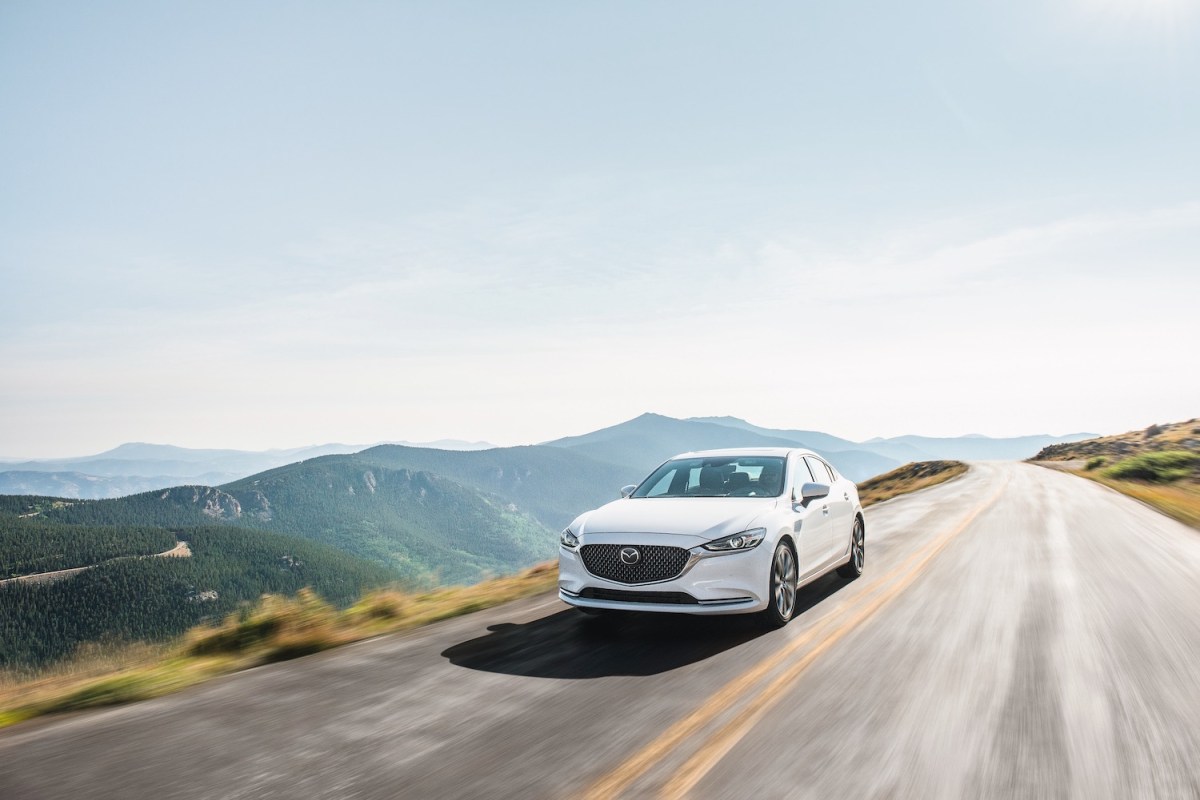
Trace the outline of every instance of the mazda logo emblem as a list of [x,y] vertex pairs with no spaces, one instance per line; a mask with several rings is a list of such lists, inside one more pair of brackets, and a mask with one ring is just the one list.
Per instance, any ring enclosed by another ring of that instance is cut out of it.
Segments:
[[640,560],[641,556],[640,551],[633,547],[623,547],[618,554],[621,562],[626,565],[636,565]]

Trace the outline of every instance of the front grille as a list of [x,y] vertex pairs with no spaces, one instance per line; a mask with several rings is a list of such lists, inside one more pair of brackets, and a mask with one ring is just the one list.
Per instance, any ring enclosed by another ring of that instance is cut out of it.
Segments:
[[[590,573],[598,577],[617,582],[629,584],[638,584],[669,580],[681,574],[689,558],[689,551],[680,547],[649,545],[590,544],[582,546],[580,551],[583,562]],[[637,563],[631,565],[623,563],[620,558],[620,551],[626,547],[633,547],[639,552],[640,558]]]
[[579,597],[598,600],[646,603],[688,605],[698,605],[699,601],[689,594],[681,592],[659,592],[647,591],[643,592],[597,588],[584,588]]

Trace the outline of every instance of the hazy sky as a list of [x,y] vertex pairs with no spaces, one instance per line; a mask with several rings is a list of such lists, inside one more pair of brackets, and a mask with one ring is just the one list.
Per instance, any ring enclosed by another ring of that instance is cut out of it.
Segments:
[[1200,11],[1186,0],[1050,0],[979,3],[430,2],[426,3],[51,3],[4,1],[0,17],[0,456],[53,456],[93,452],[130,440],[242,448],[453,437],[517,444],[586,431],[650,410],[678,416],[732,413],[762,425],[815,428],[846,436],[1111,432],[1200,415]]

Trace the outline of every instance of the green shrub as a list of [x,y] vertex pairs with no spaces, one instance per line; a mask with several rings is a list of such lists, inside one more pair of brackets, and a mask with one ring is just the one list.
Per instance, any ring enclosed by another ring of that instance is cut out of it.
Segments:
[[1125,480],[1138,480],[1156,483],[1165,483],[1188,477],[1200,463],[1200,454],[1186,451],[1164,451],[1144,453],[1121,461],[1104,471],[1103,475],[1109,478]]
[[1104,465],[1107,461],[1106,456],[1095,456],[1087,461],[1085,469],[1089,471],[1094,470]]

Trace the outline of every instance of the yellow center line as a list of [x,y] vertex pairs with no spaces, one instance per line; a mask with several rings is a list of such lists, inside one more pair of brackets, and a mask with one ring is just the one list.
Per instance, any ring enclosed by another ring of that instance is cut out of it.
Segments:
[[[771,692],[795,679],[822,652],[856,626],[911,582],[928,561],[998,498],[1003,489],[1003,484],[991,497],[967,515],[958,525],[878,580],[863,595],[869,594],[900,575],[904,575],[900,583],[864,607],[850,619],[836,628],[807,655],[791,667],[751,701],[745,710],[724,727],[689,760],[683,772],[666,789],[684,794],[743,736],[762,712]],[[825,632],[844,609],[840,609],[827,615],[790,643],[725,686],[690,714],[674,724],[644,748],[590,787],[583,796],[588,799],[617,797],[650,769],[748,693],[757,683],[791,656]]]

